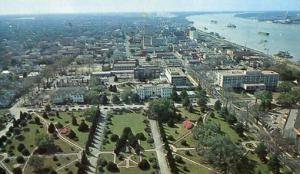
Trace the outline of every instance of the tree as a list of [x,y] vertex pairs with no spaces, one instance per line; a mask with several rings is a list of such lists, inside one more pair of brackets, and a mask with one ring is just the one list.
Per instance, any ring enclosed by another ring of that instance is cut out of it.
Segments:
[[118,82],[118,78],[115,74],[114,78],[114,82]]
[[284,93],[280,94],[280,95],[277,100],[278,104],[279,104],[284,107],[289,107],[289,108],[296,104],[297,102],[297,96],[292,92],[288,92]]
[[116,164],[110,161],[109,161],[106,167],[108,171],[113,172],[119,172],[119,169]]
[[186,97],[183,99],[183,103],[182,103],[185,108],[188,108],[191,104],[190,99],[187,97]]
[[138,94],[135,93],[131,95],[131,101],[134,103],[140,103],[141,102],[140,98]]
[[23,156],[17,156],[16,161],[18,162],[16,163],[22,164],[26,161],[25,160]]
[[[19,167],[15,167],[17,168],[14,168],[12,172],[14,173],[12,174],[22,174],[23,173],[21,168]],[[1,172],[1,174],[2,174],[2,173]],[[4,174],[5,174],[5,173],[4,172]]]
[[173,119],[176,114],[175,113],[175,107],[173,101],[170,100],[165,98],[161,98],[161,99],[154,100],[150,102],[149,107],[147,113],[150,119],[154,119],[159,120],[157,119],[164,121],[168,121],[169,119]]
[[278,89],[280,91],[286,93],[286,92],[290,92],[291,91],[293,86],[295,86],[291,83],[293,82],[288,81],[284,81],[280,83],[279,82]]
[[112,98],[112,103],[117,104],[121,103],[120,102],[120,100],[118,96],[117,95],[113,95]]
[[261,90],[263,91],[258,91],[254,93],[254,96],[261,101],[261,105],[264,111],[265,110],[267,106],[270,110],[272,99],[273,99],[272,92],[265,90]]
[[275,174],[280,174],[280,171],[281,165],[277,155],[272,155],[268,163],[268,166],[270,170],[271,171]]
[[46,106],[45,104],[45,110],[46,112],[50,112],[51,111],[51,107],[48,103]]
[[175,87],[172,92],[172,93],[171,97],[173,101],[177,103],[181,101],[181,99],[178,95],[175,89]]
[[71,129],[70,130],[70,131],[67,136],[68,138],[72,139],[76,139],[77,137],[76,133]]
[[220,100],[217,100],[214,105],[214,109],[218,112],[221,110],[222,106],[222,104]]
[[182,90],[184,91],[181,91],[180,96],[180,97],[183,101],[186,97],[188,97],[187,91],[186,90]]
[[221,135],[218,135],[208,140],[208,147],[207,151],[204,155],[207,160],[214,165],[219,168],[225,173],[240,173],[238,172],[237,172],[241,166],[240,167],[240,162],[243,156],[242,151],[242,150],[231,141],[229,137]]
[[131,97],[133,94],[133,92],[129,89],[125,89],[121,94],[121,98],[124,103],[130,103],[131,99]]
[[108,103],[108,99],[105,93],[103,93],[100,97],[100,104],[105,105],[109,104]]
[[70,116],[72,117],[72,125],[77,126],[78,125],[77,120],[74,115]]
[[84,132],[88,132],[89,130],[89,126],[84,122],[86,121],[82,120],[78,128],[79,131]]
[[150,169],[150,165],[148,161],[146,159],[142,159],[140,163],[138,165],[141,170],[149,170]]
[[112,134],[110,138],[110,139],[112,142],[116,142],[119,138],[119,136],[115,134]]
[[36,124],[39,125],[41,124],[40,119],[39,117],[35,117],[34,119]]
[[199,95],[197,103],[201,108],[203,110],[205,110],[207,106],[208,100],[208,98],[206,92],[203,90],[202,89],[199,93]]
[[44,159],[40,157],[36,156],[32,156],[29,162],[29,165],[33,167],[34,171],[38,171],[44,167]]
[[267,148],[263,143],[259,143],[261,144],[258,144],[255,150],[255,152],[257,155],[261,160],[261,161],[265,161],[266,159],[267,154],[268,154]]
[[230,125],[234,125],[237,121],[237,119],[235,115],[236,114],[231,113],[227,115],[225,115],[225,119]]
[[242,136],[245,130],[244,125],[242,123],[238,123],[235,127],[235,131],[240,135],[238,136]]
[[191,114],[192,113],[194,112],[194,108],[192,104],[190,104],[188,108],[188,110]]
[[18,151],[21,152],[26,148],[24,144],[22,143],[20,143],[17,148]]
[[52,134],[56,132],[56,130],[54,124],[51,122],[48,127],[48,132]]

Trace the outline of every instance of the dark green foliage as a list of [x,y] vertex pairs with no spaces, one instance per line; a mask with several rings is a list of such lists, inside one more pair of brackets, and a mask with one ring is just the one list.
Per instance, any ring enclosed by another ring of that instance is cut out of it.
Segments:
[[149,170],[150,169],[150,165],[148,161],[144,159],[142,159],[140,163],[138,165],[141,170]]
[[84,132],[88,132],[89,130],[89,126],[84,122],[86,121],[82,120],[78,128],[79,131]]
[[115,134],[112,134],[110,138],[110,139],[112,142],[116,142],[119,138],[119,136]]
[[270,170],[271,171],[275,174],[279,174],[280,173],[281,163],[280,165],[280,160],[279,160],[277,155],[272,155],[268,163],[268,166]]
[[53,124],[54,123],[50,123],[48,128],[48,132],[52,134],[56,132],[55,127]]
[[17,156],[16,160],[18,162],[16,163],[22,164],[26,161],[25,160],[22,156]]
[[265,161],[266,159],[267,154],[268,154],[267,148],[263,143],[259,143],[261,144],[258,144],[255,150],[255,152],[257,155],[261,160],[261,161]]
[[117,164],[113,163],[114,162],[109,161],[106,167],[108,171],[109,171],[114,173],[119,172],[119,167],[118,169]]
[[221,112],[222,106],[222,102],[221,104],[220,100],[217,100],[214,105],[214,109],[219,112],[220,110]]
[[174,119],[175,113],[175,107],[173,101],[172,101],[168,99],[163,98],[155,100],[151,102],[150,101],[149,108],[147,114],[150,119],[154,119],[164,121],[164,122],[169,120],[170,119]]

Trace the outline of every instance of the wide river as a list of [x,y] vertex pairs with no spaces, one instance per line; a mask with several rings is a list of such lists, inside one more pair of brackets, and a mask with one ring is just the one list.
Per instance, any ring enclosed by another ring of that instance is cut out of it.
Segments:
[[[194,27],[203,31],[205,26],[207,28],[206,32],[217,32],[227,40],[235,43],[273,55],[279,51],[288,51],[293,57],[294,55],[294,60],[300,60],[300,25],[295,24],[276,24],[268,22],[260,22],[256,20],[253,20],[236,17],[232,14],[207,14],[203,15],[190,16],[186,18],[194,23]],[[269,36],[258,34],[258,32],[266,32],[271,34]],[[227,27],[228,24],[232,24],[236,25],[236,28],[231,28]],[[212,23],[211,20],[216,20],[218,23]]]

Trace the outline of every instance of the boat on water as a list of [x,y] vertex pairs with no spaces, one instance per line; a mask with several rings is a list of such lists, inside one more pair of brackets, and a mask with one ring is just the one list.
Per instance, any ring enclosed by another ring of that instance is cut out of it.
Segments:
[[270,34],[271,33],[265,32],[258,32],[259,35],[269,36]]
[[232,28],[237,28],[237,26],[233,24],[229,24],[225,27]]
[[261,44],[263,44],[268,42],[268,40],[262,40],[258,43]]
[[211,20],[210,22],[214,24],[217,24],[219,22],[216,20]]
[[293,55],[292,57],[288,51],[280,51],[276,54],[274,54],[275,57],[288,59],[292,59],[293,57]]

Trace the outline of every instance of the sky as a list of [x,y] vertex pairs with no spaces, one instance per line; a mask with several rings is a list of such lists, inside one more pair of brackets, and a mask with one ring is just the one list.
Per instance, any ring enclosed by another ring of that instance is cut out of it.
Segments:
[[36,14],[59,13],[93,13],[116,12],[160,12],[183,11],[249,11],[284,10],[300,10],[300,0],[0,0],[0,14]]

